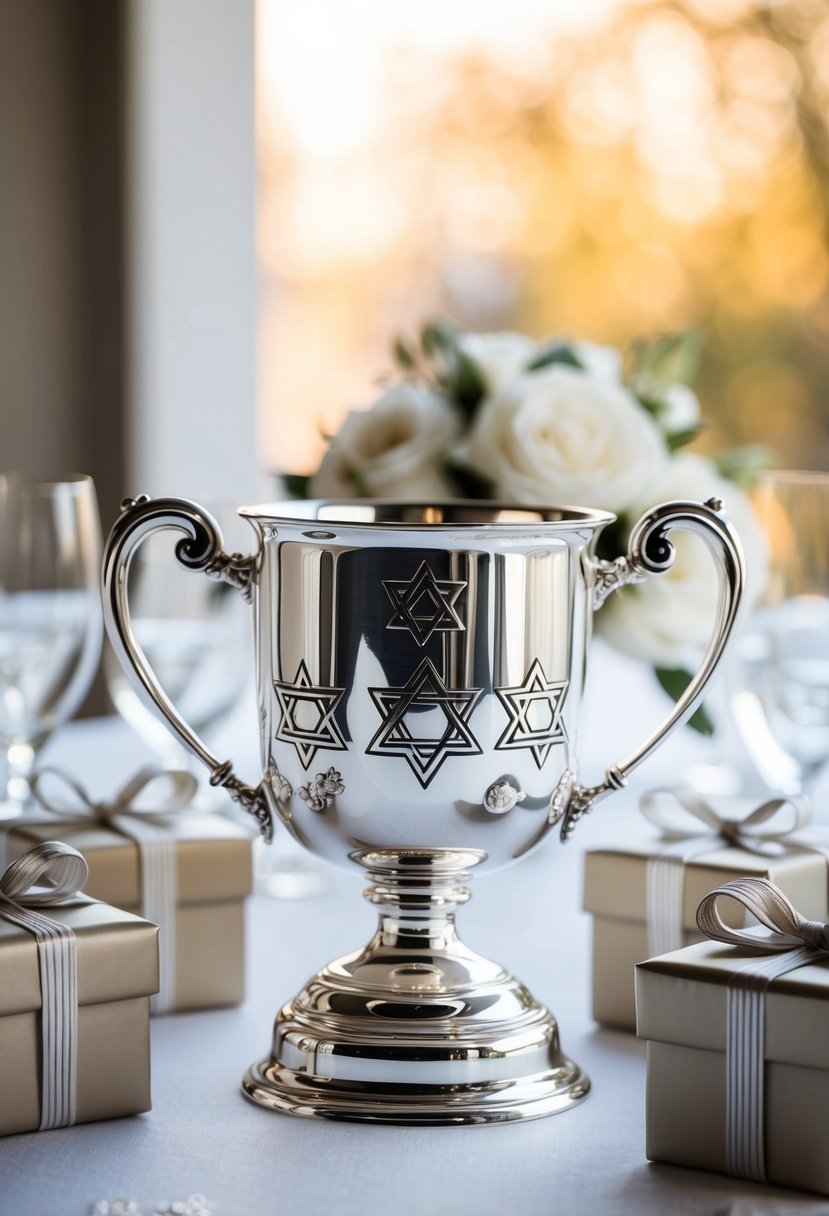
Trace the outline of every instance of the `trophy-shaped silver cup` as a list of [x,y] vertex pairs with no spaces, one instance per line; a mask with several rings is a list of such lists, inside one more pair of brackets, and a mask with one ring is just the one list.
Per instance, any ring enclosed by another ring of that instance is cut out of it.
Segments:
[[[217,524],[203,509],[182,499],[127,501],[108,541],[102,577],[109,637],[121,661],[185,745],[209,767],[211,780],[254,814],[267,841],[277,820],[314,853],[369,877],[368,899],[379,908],[379,929],[366,947],[323,968],[277,1015],[271,1056],[251,1068],[242,1084],[248,1097],[267,1107],[304,1116],[416,1124],[465,1124],[526,1119],[564,1110],[587,1094],[589,1079],[560,1050],[557,1022],[517,979],[458,940],[454,916],[472,872],[495,870],[529,852],[557,825],[564,839],[594,803],[625,783],[626,777],[696,705],[732,631],[745,577],[740,546],[718,503],[671,502],[653,509],[634,528],[627,555],[609,563],[594,556],[596,538],[614,516],[588,509],[510,507],[484,503],[295,502],[243,509],[259,540],[252,557],[225,554]],[[711,642],[696,677],[661,729],[594,787],[580,785],[576,743],[593,609],[620,586],[668,570],[675,554],[667,534],[676,527],[702,535],[718,560],[721,596]],[[131,555],[145,537],[163,527],[183,532],[175,553],[184,565],[230,582],[253,604],[264,776],[250,787],[206,749],[163,694],[137,642],[130,621],[126,585]]]

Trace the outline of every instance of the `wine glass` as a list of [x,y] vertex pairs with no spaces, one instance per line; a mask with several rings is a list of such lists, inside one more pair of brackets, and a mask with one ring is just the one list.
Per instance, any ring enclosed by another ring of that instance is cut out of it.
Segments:
[[738,637],[728,672],[729,700],[734,722],[750,758],[768,788],[788,793],[810,793],[829,756],[829,474],[778,469],[761,476],[754,495],[754,505],[768,542],[769,568],[765,589]]
[[30,795],[29,781],[37,752],[50,734],[76,711],[92,682],[99,660],[103,627],[99,587],[101,540],[97,502],[93,480],[84,474],[54,481],[37,480],[20,473],[0,473],[0,742],[5,763],[0,818],[20,815]]

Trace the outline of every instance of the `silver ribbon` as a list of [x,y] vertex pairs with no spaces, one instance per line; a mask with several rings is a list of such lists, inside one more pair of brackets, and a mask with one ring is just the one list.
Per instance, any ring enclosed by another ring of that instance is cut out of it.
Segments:
[[[761,951],[764,957],[750,961],[729,979],[727,994],[726,1074],[726,1161],[729,1174],[757,1182],[766,1182],[764,1127],[764,1084],[765,992],[774,978],[829,955],[829,925],[803,918],[776,885],[761,877],[746,877],[729,881],[706,895],[699,905],[696,918],[700,931],[710,939]],[[743,905],[769,932],[731,928],[723,923],[717,903],[722,896],[729,896]]]
[[[94,801],[79,781],[61,769],[48,767],[40,770],[32,781],[32,793],[43,807],[54,814],[82,822],[87,821],[106,825],[135,842],[139,851],[141,893],[140,914],[159,926],[159,992],[151,998],[151,1009],[154,1014],[167,1013],[175,1007],[176,989],[176,934],[177,884],[175,840],[170,836],[168,816],[185,811],[197,791],[198,783],[193,775],[183,770],[164,770],[153,767],[143,768],[108,801]],[[69,799],[54,798],[44,791],[45,777],[52,777],[71,793]],[[165,794],[154,794],[151,806],[137,804],[137,799],[151,787],[163,782],[168,786]]]
[[40,1130],[69,1126],[75,1122],[76,1109],[78,987],[76,940],[71,928],[40,913],[37,909],[66,903],[81,891],[88,877],[88,866],[82,855],[70,846],[58,841],[48,841],[36,846],[11,864],[0,878],[0,917],[34,936],[37,948],[42,1004],[41,1019],[42,1069]]
[[687,786],[657,788],[644,794],[640,801],[640,809],[645,818],[660,830],[667,843],[659,853],[648,860],[646,870],[646,922],[649,956],[654,957],[680,948],[684,945],[683,916],[684,867],[689,860],[724,847],[734,847],[768,858],[778,858],[786,851],[783,841],[805,847],[791,838],[793,834],[808,823],[811,817],[811,806],[807,799],[797,796],[773,798],[763,803],[742,818],[723,816],[706,800]]

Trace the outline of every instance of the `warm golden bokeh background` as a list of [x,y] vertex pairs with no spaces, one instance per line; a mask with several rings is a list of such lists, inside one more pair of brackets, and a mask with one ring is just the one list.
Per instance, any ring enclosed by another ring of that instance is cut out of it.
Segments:
[[704,339],[703,370],[696,384],[710,428],[700,445],[763,440],[790,466],[829,468],[829,5],[823,0],[760,3],[750,0],[423,0],[414,7],[381,0],[303,0],[301,6],[258,0],[259,242],[264,282],[260,357],[263,456],[271,468],[309,471],[320,457],[319,430],[334,430],[346,409],[370,402],[375,380],[390,369],[389,339],[438,313],[472,329],[519,328],[539,337],[560,330],[622,347],[638,336],[696,326]]

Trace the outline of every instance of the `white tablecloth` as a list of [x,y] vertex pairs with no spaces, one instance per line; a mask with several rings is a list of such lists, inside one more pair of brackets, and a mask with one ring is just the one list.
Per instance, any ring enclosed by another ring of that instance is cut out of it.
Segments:
[[[419,1129],[351,1125],[293,1118],[264,1111],[243,1099],[238,1084],[246,1067],[269,1050],[271,1024],[277,1008],[323,962],[360,946],[373,930],[373,912],[361,898],[361,878],[325,869],[325,892],[305,900],[252,899],[248,919],[248,1000],[238,1009],[157,1018],[152,1025],[153,1112],[143,1116],[0,1140],[0,1213],[4,1216],[86,1216],[94,1199],[130,1196],[149,1210],[157,1200],[204,1192],[221,1216],[328,1216],[400,1216],[518,1212],[523,1216],[643,1216],[654,1214],[828,1213],[829,1204],[813,1196],[732,1181],[724,1177],[647,1162],[643,1153],[644,1045],[627,1034],[599,1029],[589,1016],[590,924],[580,909],[582,851],[626,832],[642,832],[635,809],[637,787],[673,777],[701,751],[686,729],[648,763],[634,787],[602,805],[565,848],[553,841],[510,871],[474,882],[474,899],[459,915],[459,928],[469,945],[507,964],[558,1017],[564,1049],[586,1069],[594,1086],[588,1100],[564,1114],[519,1125]],[[586,779],[625,754],[665,707],[659,696],[642,687],[630,669],[604,653],[585,727]],[[46,758],[82,774],[96,794],[105,795],[147,758],[141,743],[117,720],[73,724],[50,743]],[[252,778],[257,763],[253,727],[247,726],[238,767]]]

